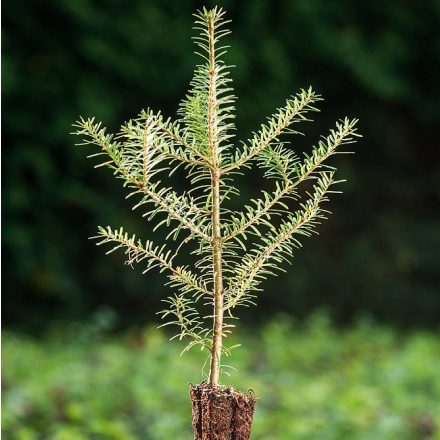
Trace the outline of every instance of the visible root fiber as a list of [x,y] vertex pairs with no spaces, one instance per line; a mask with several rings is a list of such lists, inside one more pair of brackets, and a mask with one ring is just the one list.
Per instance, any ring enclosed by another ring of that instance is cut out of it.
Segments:
[[192,402],[192,421],[194,433],[194,440],[249,440],[255,405],[256,397],[252,394],[246,395],[238,392],[231,388],[219,386],[212,386],[205,382],[198,385],[191,385],[190,390],[190,394]]

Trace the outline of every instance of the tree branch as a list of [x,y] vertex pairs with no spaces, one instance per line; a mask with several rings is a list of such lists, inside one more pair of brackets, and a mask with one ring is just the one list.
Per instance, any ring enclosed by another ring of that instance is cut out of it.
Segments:
[[[323,215],[325,211],[320,208],[320,204],[326,200],[326,195],[329,191],[329,187],[336,183],[333,179],[333,172],[322,173],[315,188],[315,192],[312,197],[302,207],[302,211],[298,212],[279,227],[276,233],[263,238],[263,244],[258,245],[256,249],[247,253],[242,262],[235,270],[236,276],[231,278],[232,281],[224,293],[228,298],[225,308],[227,310],[234,307],[239,304],[250,289],[255,289],[261,281],[276,268],[269,260],[279,262],[286,259],[291,256],[293,248],[302,246],[300,242],[293,237],[298,234],[308,236],[312,233],[317,220],[325,218]],[[251,298],[244,298],[247,301]]]
[[313,147],[313,151],[311,155],[306,157],[302,164],[292,167],[292,174],[296,175],[296,180],[289,179],[276,189],[272,195],[268,195],[265,200],[258,200],[255,202],[257,209],[246,206],[248,213],[248,219],[243,222],[244,214],[240,214],[231,220],[236,227],[222,238],[224,242],[234,239],[239,235],[243,235],[247,229],[260,224],[262,219],[269,216],[274,206],[281,203],[281,200],[287,196],[293,194],[297,186],[309,178],[320,169],[323,163],[331,156],[336,153],[337,149],[342,146],[353,142],[353,137],[358,136],[356,126],[358,119],[350,120],[347,118],[336,124],[336,130],[331,130],[330,134],[324,140],[319,142],[318,147]]
[[236,155],[235,161],[221,169],[221,173],[224,174],[237,169],[247,162],[255,157],[261,151],[270,146],[273,142],[277,140],[279,136],[286,132],[289,126],[296,122],[307,120],[305,114],[310,111],[318,111],[311,104],[321,99],[310,87],[307,91],[303,90],[300,94],[286,101],[286,105],[275,113],[266,125],[262,125],[261,130],[253,136],[250,146],[244,145],[243,151]]
[[212,293],[207,289],[205,284],[201,281],[191,272],[187,269],[181,266],[174,267],[172,261],[175,255],[171,255],[171,251],[165,251],[165,246],[160,247],[154,245],[153,241],[147,241],[144,246],[140,240],[136,240],[135,234],[130,237],[123,229],[113,231],[109,226],[107,228],[99,227],[98,231],[99,235],[93,238],[102,240],[97,243],[99,245],[110,243],[117,243],[107,254],[109,254],[120,248],[125,248],[125,252],[128,256],[127,264],[139,263],[147,259],[147,267],[143,273],[147,272],[155,267],[160,267],[160,273],[164,270],[170,272],[169,278],[174,285],[178,285],[183,292],[192,291],[199,294],[206,294],[212,296]]

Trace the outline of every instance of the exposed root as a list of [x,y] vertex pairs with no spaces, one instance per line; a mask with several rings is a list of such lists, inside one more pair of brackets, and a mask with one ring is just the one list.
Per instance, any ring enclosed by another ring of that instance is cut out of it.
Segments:
[[190,392],[192,403],[192,420],[195,440],[249,440],[256,399],[253,393],[246,395],[236,391],[232,388],[224,387],[220,386],[214,387],[205,382],[198,385],[191,385]]

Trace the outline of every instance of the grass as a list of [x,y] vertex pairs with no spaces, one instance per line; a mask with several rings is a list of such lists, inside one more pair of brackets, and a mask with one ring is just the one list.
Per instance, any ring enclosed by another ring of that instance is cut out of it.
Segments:
[[[240,329],[243,344],[227,362],[238,371],[229,370],[232,377],[224,376],[223,382],[242,390],[252,388],[259,397],[253,428],[253,439],[276,440],[343,440],[347,439],[374,440],[440,439],[440,346],[438,334],[420,331],[404,335],[364,320],[347,330],[336,330],[324,314],[317,314],[304,324],[299,325],[282,316],[259,330]],[[201,382],[205,352],[194,351],[179,357],[181,345],[167,342],[167,335],[153,327],[116,337],[102,335],[90,326],[83,326],[54,331],[40,341],[4,331],[2,348],[3,366],[3,394],[2,431],[4,439],[25,440],[43,439],[60,440],[104,439],[125,440],[192,439],[188,382]]]

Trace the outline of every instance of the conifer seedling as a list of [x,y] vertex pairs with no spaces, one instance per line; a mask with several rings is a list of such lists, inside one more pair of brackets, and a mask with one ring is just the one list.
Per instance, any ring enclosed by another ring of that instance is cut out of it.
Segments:
[[[191,387],[195,439],[249,439],[255,401],[253,395],[245,395],[219,384],[223,369],[222,356],[229,355],[233,347],[227,345],[227,338],[240,307],[253,305],[263,280],[279,271],[301,245],[302,239],[315,233],[318,225],[329,212],[323,207],[335,185],[335,169],[325,163],[333,155],[344,152],[343,148],[357,138],[356,119],[343,119],[303,157],[298,157],[289,146],[285,135],[296,135],[299,124],[309,120],[321,98],[311,87],[291,97],[246,141],[236,144],[234,118],[236,97],[231,86],[230,67],[223,61],[228,46],[223,46],[223,38],[229,34],[224,10],[217,7],[211,10],[203,9],[195,14],[195,28],[199,33],[194,40],[203,63],[196,66],[188,94],[182,101],[175,121],[149,109],[123,124],[118,135],[111,135],[95,118],[81,119],[75,124],[76,132],[83,139],[79,145],[94,144],[100,150],[91,156],[100,159],[96,167],[108,166],[123,183],[134,206],[148,221],[168,230],[167,241],[177,242],[178,246],[172,246],[138,238],[121,228],[99,227],[98,245],[110,245],[108,253],[122,248],[129,263],[139,263],[145,272],[156,268],[166,276],[173,293],[165,301],[167,306],[161,313],[166,325],[172,324],[177,327],[177,337],[188,342],[186,350],[197,345],[209,353],[209,372],[204,383]],[[238,212],[227,208],[229,200],[239,193],[232,180],[238,174],[252,171],[252,166],[261,169],[273,189],[261,191],[261,197],[251,201]],[[186,172],[191,190],[179,192],[171,187],[173,174],[180,166]],[[185,247],[196,262],[192,265],[177,262]],[[300,185],[307,181],[308,191],[300,191]]]

